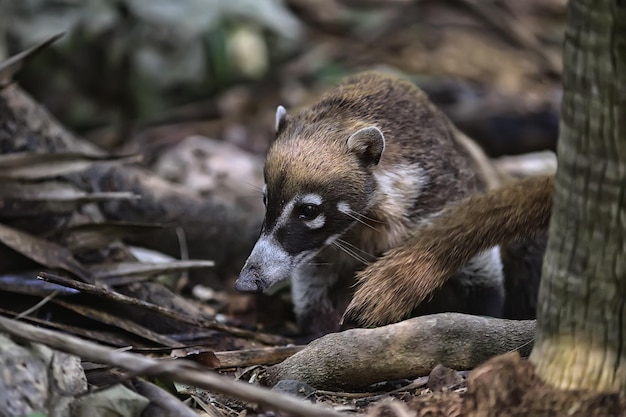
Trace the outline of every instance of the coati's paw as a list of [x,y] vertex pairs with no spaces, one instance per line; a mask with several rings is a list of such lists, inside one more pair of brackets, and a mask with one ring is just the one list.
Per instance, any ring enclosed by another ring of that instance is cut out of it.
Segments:
[[379,326],[399,321],[407,317],[414,308],[429,297],[435,289],[439,288],[447,279],[452,272],[448,267],[445,257],[441,257],[428,250],[418,250],[413,246],[402,246],[391,251],[376,262],[357,274],[357,280],[360,285],[356,291],[343,317],[352,319],[365,326]]

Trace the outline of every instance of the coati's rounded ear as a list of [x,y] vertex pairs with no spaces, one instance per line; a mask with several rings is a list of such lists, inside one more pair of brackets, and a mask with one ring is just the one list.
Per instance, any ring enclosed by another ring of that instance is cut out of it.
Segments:
[[281,105],[280,104],[277,108],[276,112],[275,121],[275,133],[278,134],[284,127],[289,117],[285,108]]
[[361,160],[367,164],[376,165],[378,164],[385,148],[385,141],[384,136],[381,130],[375,126],[371,126],[360,129],[349,137],[347,141],[347,145],[349,150],[357,154]]

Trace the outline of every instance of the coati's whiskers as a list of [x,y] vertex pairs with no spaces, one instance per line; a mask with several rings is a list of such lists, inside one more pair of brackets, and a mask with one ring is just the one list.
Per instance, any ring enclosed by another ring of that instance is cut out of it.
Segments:
[[368,252],[349,242],[343,239],[339,238],[338,237],[337,241],[355,251],[363,254],[367,257],[371,258],[372,262],[377,257]]
[[258,186],[254,184],[249,182],[245,182],[246,186],[251,193],[255,196],[263,196],[263,188],[259,187]]
[[[351,256],[358,261],[366,265],[370,264],[374,258],[372,255],[366,252],[362,249],[358,247],[353,245],[353,244],[342,239],[338,239],[333,242],[333,244],[346,253]],[[362,256],[359,252],[360,252],[368,257]],[[373,258],[370,260],[368,260],[367,257]]]
[[[375,231],[377,231],[377,229],[372,225],[362,220],[363,215],[361,215],[358,213],[353,211],[347,212],[347,211],[343,213],[352,218],[356,221],[370,228]],[[362,217],[357,217],[360,216]]]
[[337,241],[334,241],[332,244],[338,248],[343,251],[354,259],[366,265],[370,263],[369,262],[348,247]]
[[333,245],[337,247],[354,259],[362,263],[367,265],[368,262],[351,249],[336,241],[332,243],[334,244]]
[[381,223],[383,222],[379,220],[365,215],[366,214],[359,213],[355,211],[351,210],[351,213],[357,216],[362,219],[368,220],[374,223]]

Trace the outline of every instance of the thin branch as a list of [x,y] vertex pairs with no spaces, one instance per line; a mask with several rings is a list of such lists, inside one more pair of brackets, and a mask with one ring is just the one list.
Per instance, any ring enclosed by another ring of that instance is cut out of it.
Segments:
[[16,320],[20,320],[23,318],[28,316],[32,313],[36,311],[47,303],[59,294],[59,291],[54,291],[33,306],[22,312],[15,317]]

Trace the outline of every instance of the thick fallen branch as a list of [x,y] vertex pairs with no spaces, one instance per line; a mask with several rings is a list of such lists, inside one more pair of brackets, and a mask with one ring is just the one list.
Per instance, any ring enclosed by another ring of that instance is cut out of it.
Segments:
[[353,389],[381,381],[411,378],[427,374],[438,364],[457,370],[465,370],[473,368],[494,356],[518,349],[522,356],[528,356],[532,348],[535,325],[535,321],[519,321],[482,317],[453,313],[445,313],[419,317],[398,323],[374,329],[355,329],[327,335],[314,341],[306,348],[281,363],[268,368],[268,384],[273,385],[281,379],[293,379],[303,381],[318,389]]
[[168,361],[159,361],[136,354],[118,351],[108,348],[65,334],[32,326],[18,321],[0,317],[0,331],[31,341],[43,344],[58,350],[76,355],[83,359],[98,363],[112,365],[140,375],[146,375],[157,376],[192,385],[269,407],[296,416],[309,417],[318,416],[337,417],[343,415],[330,409],[315,405],[291,396],[279,393],[221,376],[195,363],[184,360]]

